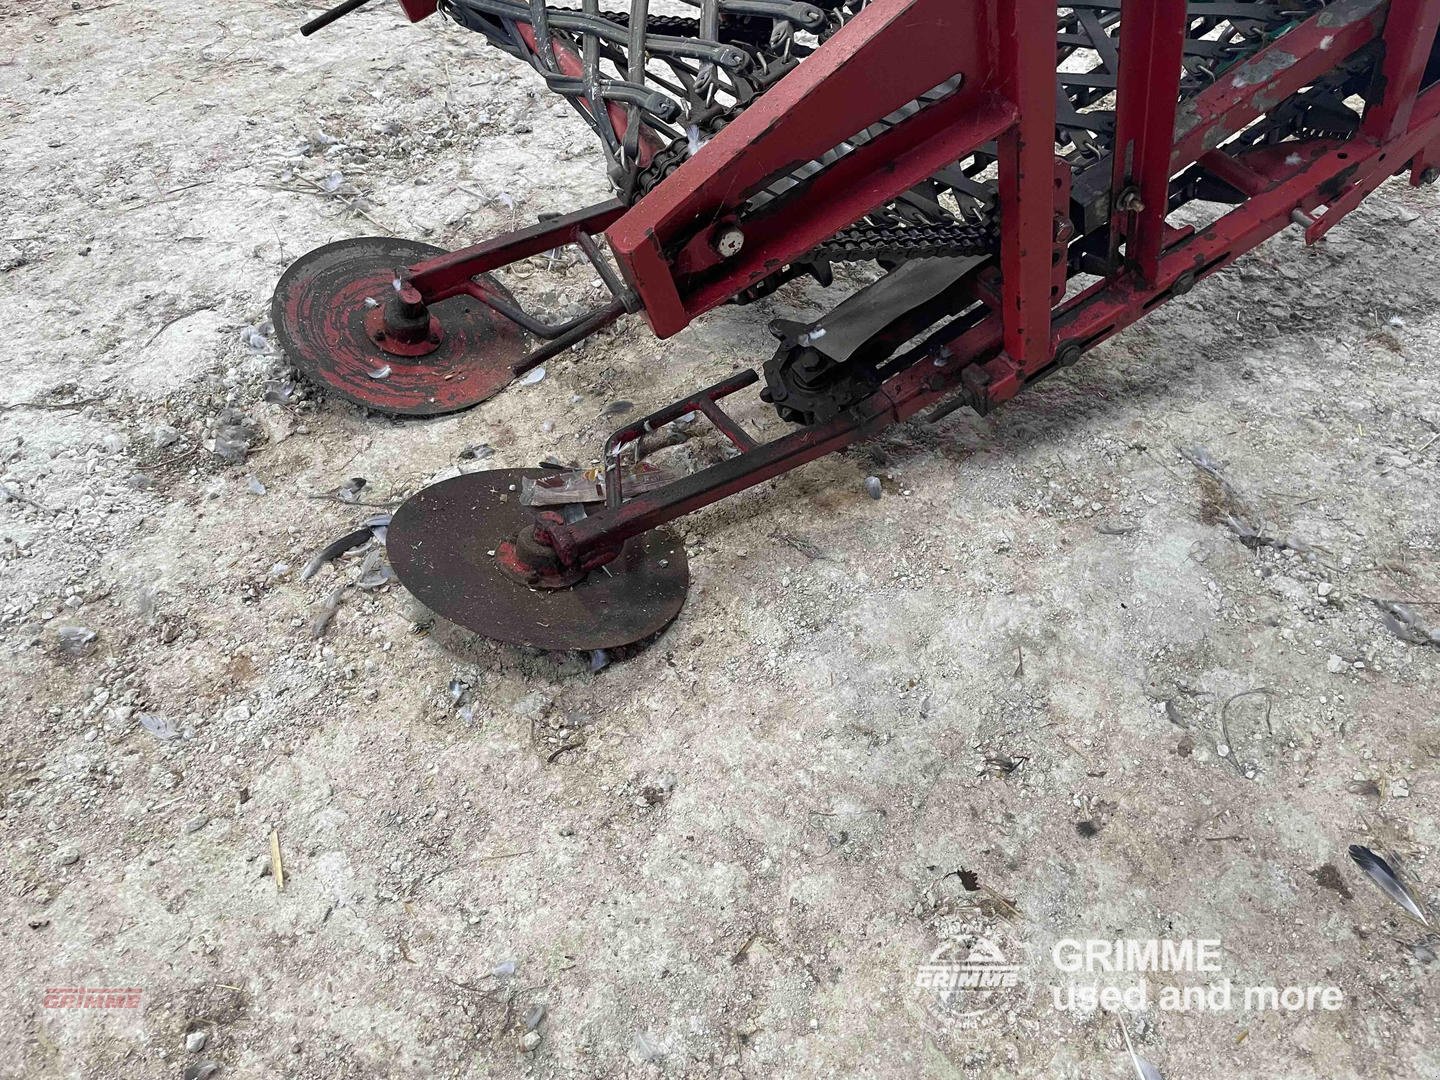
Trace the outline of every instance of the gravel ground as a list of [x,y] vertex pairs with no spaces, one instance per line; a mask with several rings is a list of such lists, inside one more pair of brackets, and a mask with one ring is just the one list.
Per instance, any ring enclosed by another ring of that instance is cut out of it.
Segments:
[[[307,41],[293,31],[314,9],[276,2],[77,4],[15,0],[0,8],[0,316],[12,332],[0,405],[0,648],[3,995],[5,1077],[217,1077],[564,1076],[1126,1077],[1132,1070],[1114,1010],[1058,1007],[1054,988],[1136,984],[1141,975],[1057,970],[1053,946],[1066,939],[1218,939],[1215,973],[1149,973],[1147,998],[1119,1003],[1131,1040],[1166,1076],[1431,1077],[1440,1072],[1435,951],[1345,855],[1352,842],[1401,855],[1419,883],[1435,883],[1439,652],[1381,605],[1403,601],[1424,627],[1440,626],[1440,284],[1435,194],[1392,183],[1311,250],[1291,230],[992,417],[909,425],[684,520],[694,581],[683,613],[655,642],[593,673],[587,657],[524,653],[426,622],[396,584],[347,588],[323,637],[312,630],[329,597],[361,577],[361,551],[302,581],[298,570],[325,543],[429,482],[464,470],[593,457],[618,399],[647,410],[768,355],[770,317],[823,312],[841,292],[791,286],[763,306],[722,311],[664,343],[631,320],[547,366],[547,377],[451,419],[392,423],[287,387],[263,325],[275,279],[299,253],[341,237],[384,232],[453,247],[604,196],[603,170],[588,130],[523,67],[439,19],[411,28],[385,3]],[[1019,980],[976,1019],[940,1013],[916,972],[968,933],[1001,945]],[[1241,987],[1336,987],[1338,1008],[1162,1008],[1161,989],[1226,981]],[[508,280],[530,300],[563,310],[598,297],[590,269],[539,259]],[[47,1008],[47,988],[137,987],[136,1008]],[[758,401],[738,413],[757,436],[785,429]],[[334,495],[351,476],[368,480],[355,506]]]

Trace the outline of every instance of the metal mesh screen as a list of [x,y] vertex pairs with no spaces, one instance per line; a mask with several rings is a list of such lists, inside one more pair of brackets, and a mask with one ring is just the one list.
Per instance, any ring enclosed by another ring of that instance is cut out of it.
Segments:
[[646,175],[663,152],[670,157],[691,153],[866,5],[867,0],[632,0],[628,4],[583,0],[575,7],[548,6],[538,0],[442,0],[441,10],[454,21],[485,36],[503,50],[532,64],[553,91],[569,99],[601,138],[612,183],[623,200],[633,201],[659,178]]

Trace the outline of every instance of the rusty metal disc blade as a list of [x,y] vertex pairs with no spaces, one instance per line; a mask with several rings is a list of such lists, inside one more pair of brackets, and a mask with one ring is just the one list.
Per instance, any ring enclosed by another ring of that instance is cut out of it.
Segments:
[[401,582],[417,599],[439,615],[474,632],[511,644],[558,650],[588,650],[617,647],[646,638],[667,626],[681,610],[689,586],[688,562],[682,541],[672,530],[658,529],[629,540],[619,557],[568,588],[550,590],[528,587],[504,573],[493,556],[499,545],[533,524],[535,511],[521,504],[521,478],[544,476],[544,469],[512,469],[465,474],[425,488],[406,501],[395,513],[389,528],[387,546],[391,563]]
[[[528,352],[525,334],[514,322],[466,294],[430,306],[442,332],[439,345],[423,356],[400,356],[384,351],[365,324],[368,316],[391,297],[398,270],[441,253],[442,249],[409,240],[380,237],[362,237],[338,241],[307,253],[290,266],[279,281],[272,303],[272,318],[278,342],[301,375],[370,410],[391,415],[437,415],[468,408],[494,395],[514,378],[512,366]],[[510,304],[515,301],[493,277],[480,275],[476,281]]]

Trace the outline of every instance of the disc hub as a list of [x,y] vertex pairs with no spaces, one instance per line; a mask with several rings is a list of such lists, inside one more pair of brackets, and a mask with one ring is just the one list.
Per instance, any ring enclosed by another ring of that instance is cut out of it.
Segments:
[[[387,237],[360,237],[332,243],[302,256],[281,276],[271,308],[278,341],[301,375],[328,388],[329,392],[379,412],[394,415],[436,415],[466,408],[493,395],[515,378],[514,368],[529,352],[523,329],[468,292],[428,305],[405,277],[406,268],[442,252],[429,245]],[[494,277],[479,274],[472,282],[481,290],[510,305],[514,300]]]
[[366,332],[385,353],[403,358],[424,356],[437,350],[443,341],[443,330],[439,319],[432,315],[415,288],[407,284],[393,294],[384,305],[371,308],[366,317]]
[[547,525],[563,523],[563,518],[552,510],[536,514],[536,524],[532,527],[522,528],[514,537],[501,543],[496,550],[496,561],[502,573],[514,580],[533,588],[556,589],[570,587],[585,577],[585,571],[564,566],[550,541]]

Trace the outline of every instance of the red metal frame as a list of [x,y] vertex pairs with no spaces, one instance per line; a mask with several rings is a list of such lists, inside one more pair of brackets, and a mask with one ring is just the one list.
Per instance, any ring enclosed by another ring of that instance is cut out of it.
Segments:
[[[1172,174],[1199,159],[1201,155],[1222,145],[1245,126],[1338,65],[1376,37],[1385,26],[1386,0],[1338,0],[1234,68],[1204,93],[1183,103],[1178,111],[1171,165]],[[1132,6],[1137,14],[1147,6],[1126,0],[1124,21],[1130,17]],[[1166,43],[1154,42],[1155,47],[1164,48]]]
[[1178,98],[1174,90],[1182,62],[1188,16],[1186,0],[1155,0],[1123,15],[1120,28],[1118,89],[1111,183],[1111,191],[1118,194],[1112,204],[1110,253],[1112,265],[1118,265],[1122,242],[1129,268],[1148,284],[1154,286],[1164,234]]
[[[1384,6],[1372,0],[1343,0],[1294,28],[1177,111],[1184,12],[1179,0],[1126,0],[1122,32],[1112,204],[1129,206],[1113,216],[1123,256],[1108,277],[1050,310],[1055,177],[1048,131],[1054,116],[1041,103],[1039,51],[1014,40],[998,50],[1005,68],[986,107],[997,110],[987,123],[1016,106],[1016,119],[1001,136],[1001,294],[987,319],[885,384],[881,391],[830,423],[808,427],[620,505],[618,490],[606,511],[547,531],[545,539],[566,566],[593,567],[612,557],[626,539],[832,452],[956,396],[982,411],[1013,396],[1057,358],[1065,364],[1291,224],[1297,213],[1320,212],[1306,238],[1315,239],[1409,161],[1414,183],[1440,156],[1440,85],[1416,95],[1440,14],[1440,0],[1394,0],[1386,23]],[[1348,141],[1319,140],[1229,155],[1218,148],[1251,121],[1328,71],[1380,35],[1386,48],[1385,79],[1370,100],[1361,132]],[[676,234],[657,230],[740,200],[696,202],[700,190],[724,190],[730,158],[744,147],[723,144],[681,171],[661,204],[645,200],[611,228],[609,236],[643,301],[658,296],[661,332],[692,311],[663,251],[674,249]],[[1248,198],[1204,230],[1171,229],[1164,223],[1171,177],[1202,158],[1208,168]],[[848,41],[893,25],[884,16],[916,9],[914,4],[877,0],[874,19]],[[783,117],[763,112],[767,99],[748,112],[750,132],[783,124]],[[713,283],[689,296],[698,309],[710,304],[720,289]],[[668,421],[672,408],[632,426],[641,431]],[[743,282],[763,260],[754,255],[733,273]],[[1027,107],[1039,112],[1048,134],[1025,122]],[[1053,95],[1053,63],[1044,72],[1044,95]],[[1046,151],[1026,154],[1027,131]],[[893,51],[904,56],[915,43],[896,39]],[[870,194],[847,204],[859,216]],[[808,94],[823,92],[823,82],[804,86]]]
[[417,22],[435,13],[438,7],[437,0],[398,0],[403,12],[409,21]]
[[484,302],[485,293],[472,279],[476,276],[577,241],[582,237],[600,233],[625,214],[626,206],[614,199],[498,237],[475,246],[441,255],[409,267],[406,276],[409,283],[419,291],[425,303],[430,305],[465,292]]
[[[837,419],[757,446],[717,403],[752,378],[728,380],[615,433],[606,462],[630,439],[698,407],[737,445],[740,455],[622,504],[619,467],[613,469],[608,509],[572,524],[549,522],[536,534],[568,568],[590,568],[611,559],[626,539],[865,437],[931,406],[957,399],[984,411],[1109,337],[1290,224],[1302,220],[1308,242],[1318,239],[1388,177],[1409,167],[1412,183],[1433,179],[1440,164],[1440,86],[1419,90],[1440,20],[1440,0],[1338,0],[1287,31],[1181,104],[1179,90],[1188,14],[1184,0],[1124,0],[1110,197],[1109,269],[1104,279],[1066,299],[1070,167],[1055,155],[1055,53],[1052,0],[876,0],[649,194],[627,210],[616,203],[412,267],[408,280],[429,300],[469,290],[469,277],[576,237],[604,231],[623,274],[656,334],[663,337],[771,275],[940,169],[993,141],[997,147],[1000,235],[999,269],[977,277],[975,295],[990,311]],[[1249,124],[1377,40],[1384,52],[1359,131],[1345,142],[1320,138],[1236,151],[1226,145]],[[1175,229],[1165,223],[1174,177],[1196,164],[1239,192],[1240,202],[1208,227]],[[757,194],[804,162],[816,161],[906,104],[924,98],[927,105],[837,159],[804,186],[803,197],[756,203]],[[412,16],[430,0],[402,0]]]
[[999,74],[1002,93],[1018,107],[1018,121],[1000,136],[998,149],[1001,243],[1000,259],[1003,336],[1007,356],[1028,376],[1050,364],[1050,334],[1056,213],[1068,206],[1068,198],[1057,204],[1056,162],[1054,149],[1056,44],[1050,28],[1054,18],[1051,0],[1018,0],[995,7],[1000,29]]
[[1417,93],[1440,23],[1440,5],[1428,0],[1389,0],[1384,36],[1386,50],[1381,69],[1381,96],[1365,114],[1361,130],[1366,137],[1382,142],[1396,138],[1408,128]]
[[[1016,121],[1016,104],[999,96],[1000,82],[994,55],[995,28],[987,4],[957,4],[952,0],[877,0],[735,120],[606,232],[608,240],[656,335],[668,338],[702,314],[775,271],[927,176],[997,136]],[[737,256],[713,273],[680,277],[682,265],[701,263],[713,229],[733,221],[739,208],[770,180],[827,153],[866,128],[951,79],[958,71],[964,80],[952,96],[860,148],[820,176],[823,188],[808,187],[802,202],[784,201],[758,222],[747,222],[744,246]],[[678,267],[669,253],[679,250],[689,255]],[[1045,75],[1053,84],[1053,64]]]

